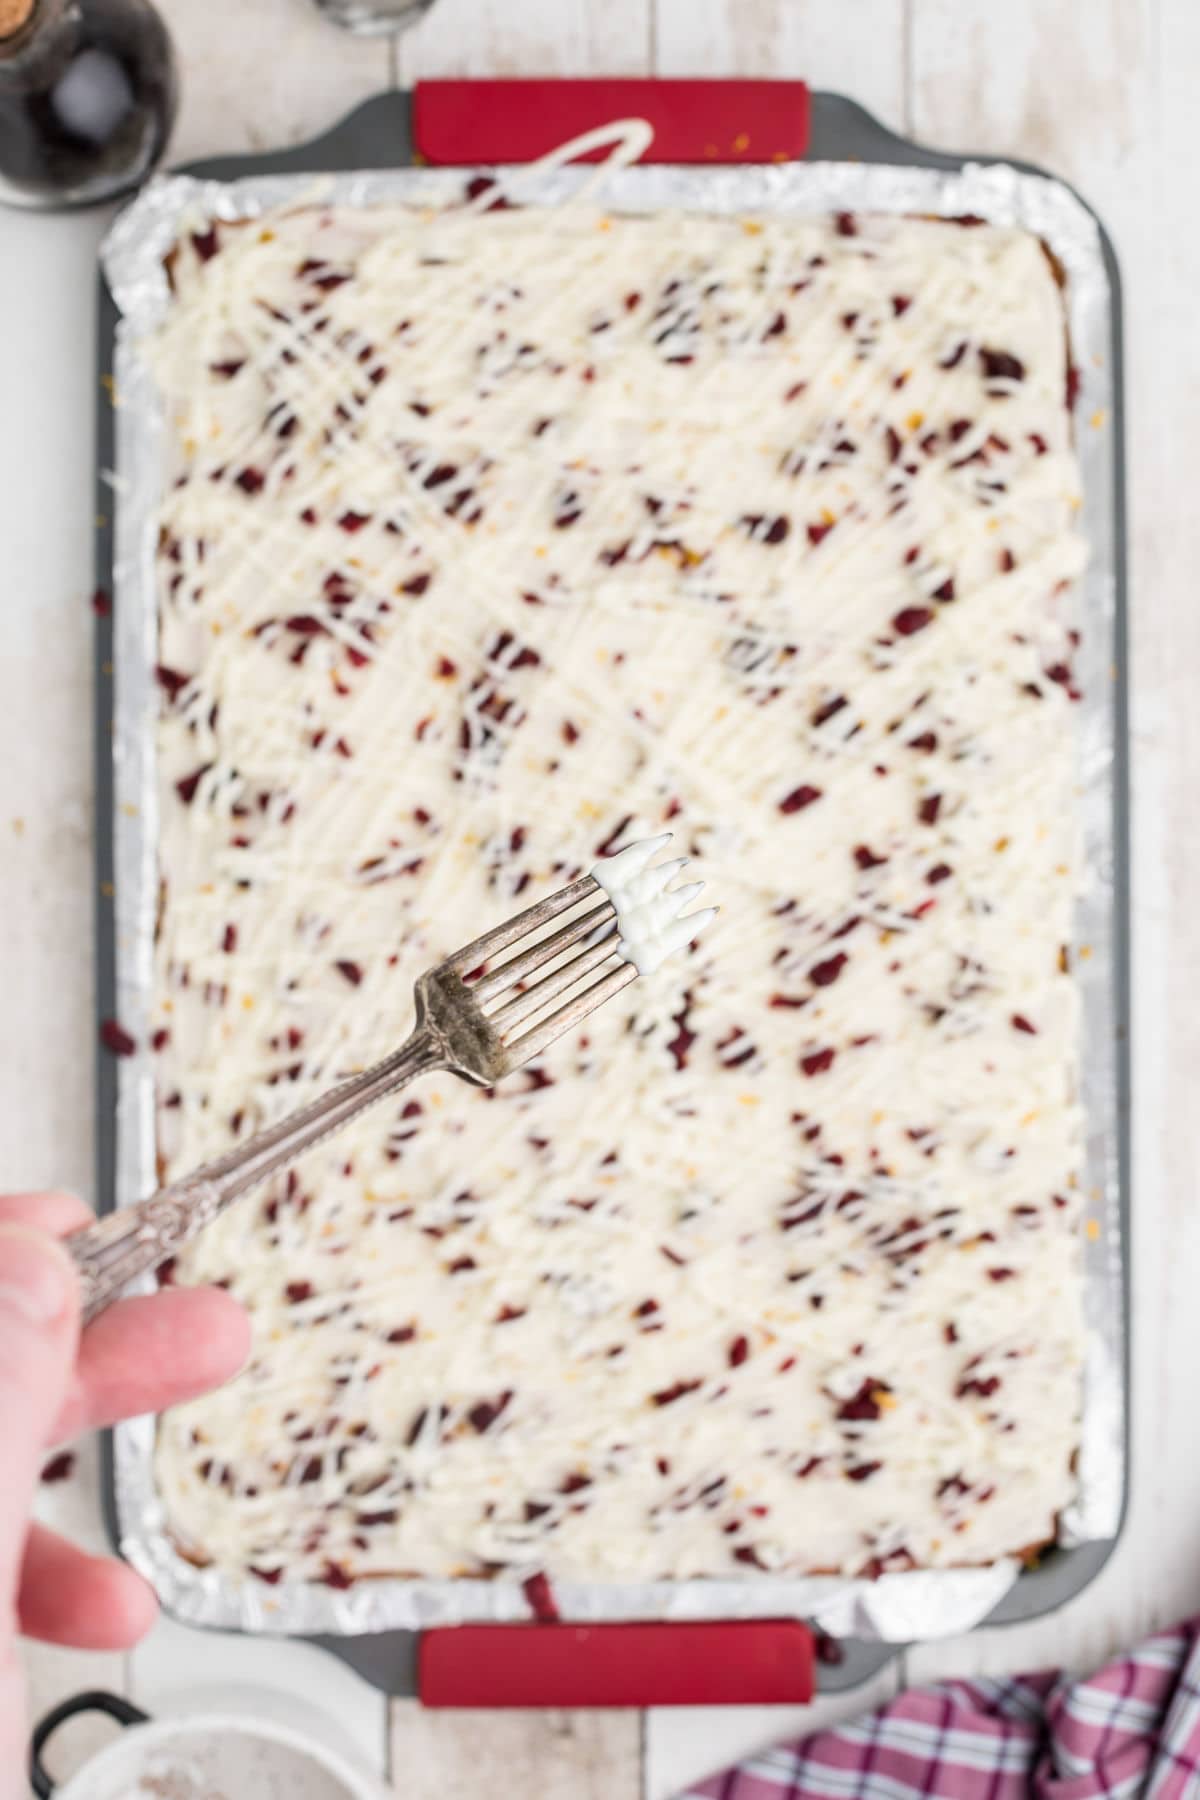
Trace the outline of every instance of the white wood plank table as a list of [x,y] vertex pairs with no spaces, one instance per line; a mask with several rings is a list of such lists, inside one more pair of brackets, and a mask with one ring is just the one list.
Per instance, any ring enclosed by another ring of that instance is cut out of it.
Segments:
[[[1058,1663],[1083,1667],[1150,1627],[1200,1607],[1200,1419],[1193,1374],[1200,1235],[1190,1081],[1200,1077],[1200,831],[1194,827],[1200,720],[1191,685],[1200,677],[1200,509],[1194,496],[1200,368],[1194,297],[1200,292],[1200,236],[1195,229],[1193,87],[1200,60],[1200,9],[1186,0],[758,0],[445,0],[399,45],[351,40],[320,21],[304,0],[163,0],[182,55],[184,98],[175,157],[301,141],[392,80],[431,74],[593,73],[798,76],[858,98],[889,124],[934,145],[1026,156],[1074,180],[1107,221],[1122,257],[1129,313],[1135,885],[1135,1464],[1132,1511],[1120,1551],[1096,1585],[1058,1617],[916,1650],[860,1694],[808,1708],[602,1715],[423,1715],[408,1702],[391,1707],[333,1660],[310,1648],[198,1635],[166,1622],[128,1659],[30,1648],[28,1662],[37,1707],[86,1685],[117,1687],[153,1708],[180,1691],[233,1681],[286,1689],[329,1714],[408,1800],[491,1795],[498,1768],[512,1789],[558,1800],[662,1800],[747,1749],[871,1703],[900,1681]],[[92,1186],[90,613],[93,258],[103,219],[0,216],[0,586],[6,617],[0,684],[0,886],[6,928],[0,946],[0,1186]],[[71,1480],[43,1491],[45,1514],[95,1546],[100,1538],[95,1453],[86,1446]]]

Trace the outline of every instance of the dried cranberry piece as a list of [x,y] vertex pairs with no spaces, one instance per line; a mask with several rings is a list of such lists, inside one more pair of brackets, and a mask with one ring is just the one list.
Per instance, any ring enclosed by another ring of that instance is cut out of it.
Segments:
[[772,546],[778,546],[786,540],[790,533],[790,521],[784,514],[771,517],[764,515],[743,515],[740,522],[757,540]]
[[908,747],[921,751],[931,753],[938,748],[938,740],[936,734],[931,731],[927,731],[910,740]]
[[856,845],[853,853],[855,862],[858,868],[864,871],[884,865],[889,859],[885,856],[878,856],[865,844]]
[[[473,200],[494,189],[498,189],[498,184],[494,178],[482,175],[471,178],[465,190],[467,201]],[[479,209],[486,212],[512,209],[512,203],[498,191],[486,207]]]
[[833,524],[829,522],[820,522],[807,525],[806,533],[808,540],[814,547],[820,544],[833,528]]
[[165,665],[157,664],[155,672],[158,685],[162,687],[170,701],[174,701],[190,680],[190,676],[170,668]]
[[477,1433],[484,1434],[504,1412],[512,1399],[512,1390],[505,1390],[493,1400],[482,1401],[467,1410],[467,1419]]
[[779,804],[779,810],[787,816],[804,809],[822,797],[822,790],[807,784],[802,784],[787,795]]
[[696,1390],[702,1385],[699,1379],[688,1381],[680,1380],[665,1389],[652,1393],[650,1398],[654,1405],[663,1407],[673,1403],[679,1399]]
[[984,1378],[966,1378],[959,1383],[955,1391],[958,1398],[965,1398],[973,1395],[982,1398],[990,1398],[998,1391],[1002,1384],[1002,1380],[998,1375]]
[[298,1304],[311,1298],[314,1292],[313,1283],[303,1280],[288,1282],[284,1289],[288,1304]]
[[869,1376],[864,1380],[856,1394],[839,1407],[836,1415],[838,1419],[853,1422],[877,1420],[881,1416],[882,1410],[879,1399],[879,1394],[890,1395],[891,1389],[888,1383]]
[[347,1590],[352,1586],[353,1578],[340,1564],[328,1560],[324,1566],[324,1570],[320,1578],[322,1584],[337,1590]]
[[232,953],[236,950],[238,935],[236,925],[231,923],[226,925],[222,939],[222,950],[227,953]]
[[1079,368],[1074,364],[1070,364],[1067,369],[1065,394],[1067,411],[1072,411],[1078,398],[1081,386],[1081,374]]
[[1016,1278],[1017,1271],[1009,1267],[991,1267],[987,1272],[990,1280],[996,1283],[1001,1283]]
[[522,1582],[522,1590],[536,1620],[541,1623],[555,1623],[559,1621],[560,1615],[548,1577],[545,1573],[539,1571]]
[[857,1482],[862,1482],[872,1477],[883,1465],[878,1461],[870,1461],[847,1467],[845,1472],[848,1479]]
[[835,1050],[831,1047],[826,1047],[808,1054],[800,1058],[800,1067],[807,1077],[812,1078],[830,1069],[835,1059]]
[[910,307],[912,303],[912,296],[894,295],[891,300],[894,316],[898,317],[903,315]]
[[220,248],[220,244],[217,225],[213,224],[206,230],[191,233],[191,241],[197,257],[203,262],[209,260],[217,254]]
[[672,1016],[672,1022],[678,1027],[675,1037],[667,1043],[667,1050],[674,1060],[676,1069],[681,1070],[687,1066],[690,1049],[696,1040],[696,1034],[690,1029],[689,1022],[690,1006],[686,1003],[679,1013]]
[[1024,380],[1026,371],[1023,363],[1009,352],[980,347],[979,354],[986,379],[1003,379],[1017,381]]
[[1013,1014],[1010,1023],[1015,1030],[1030,1035],[1037,1035],[1037,1028],[1022,1014]]
[[[422,1435],[430,1415],[430,1409],[422,1407],[414,1417],[405,1440],[407,1447],[413,1447]],[[444,1405],[439,1405],[434,1410],[436,1418],[437,1434],[440,1439],[441,1428],[449,1417],[448,1410]]]
[[158,1028],[153,1033],[151,1039],[151,1047],[156,1052],[164,1049],[170,1041],[170,1031],[165,1028]]
[[423,572],[411,578],[406,582],[402,584],[402,592],[414,597],[420,597],[428,590],[433,576],[430,572]]
[[195,797],[200,781],[213,765],[209,763],[202,765],[186,777],[182,778],[175,783],[176,791],[184,805],[190,805]]
[[733,1552],[735,1560],[762,1570],[767,1566],[762,1561],[758,1551],[751,1545],[737,1547]]
[[933,597],[940,602],[947,603],[954,601],[956,597],[956,590],[953,578],[949,578],[934,590]]
[[839,695],[825,702],[812,713],[811,722],[814,727],[819,727],[835,716],[849,704],[846,696]]
[[261,471],[251,466],[247,466],[240,471],[235,478],[235,484],[244,492],[249,495],[253,495],[261,491],[265,483],[265,477]]
[[730,1344],[728,1352],[728,1360],[731,1367],[740,1366],[749,1358],[750,1348],[748,1337],[739,1334]]
[[913,635],[928,626],[934,615],[930,609],[917,606],[902,609],[894,616],[892,623],[895,630],[902,636]]
[[561,1483],[559,1491],[566,1496],[583,1490],[592,1485],[592,1478],[580,1472],[576,1471],[568,1474]]
[[416,1335],[416,1325],[409,1324],[392,1329],[386,1336],[386,1342],[394,1344],[406,1343],[413,1340]]
[[816,964],[809,972],[809,979],[818,987],[827,987],[837,980],[849,959],[845,953],[839,952]]
[[100,1040],[104,1047],[116,1056],[127,1057],[136,1053],[137,1047],[136,1040],[114,1019],[104,1019],[100,1024],[99,1030]]
[[248,1572],[259,1580],[269,1585],[277,1585],[281,1580],[284,1572],[282,1566],[270,1569],[263,1568],[253,1565],[248,1565]]
[[40,1479],[43,1484],[50,1485],[61,1482],[69,1478],[74,1470],[76,1459],[74,1453],[64,1450],[48,1460],[41,1472]]
[[939,863],[930,869],[926,876],[926,882],[930,885],[937,885],[949,878],[953,874],[950,865],[943,863]]
[[835,222],[837,234],[844,237],[853,237],[858,235],[858,224],[855,215],[847,210],[835,214]]
[[360,965],[352,960],[341,959],[335,961],[334,966],[347,982],[356,987],[363,981],[363,971]]

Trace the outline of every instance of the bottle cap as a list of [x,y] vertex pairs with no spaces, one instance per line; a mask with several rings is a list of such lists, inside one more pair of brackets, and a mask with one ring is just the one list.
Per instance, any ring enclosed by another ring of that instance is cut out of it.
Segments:
[[33,12],[36,0],[0,0],[0,40],[15,35],[27,23]]

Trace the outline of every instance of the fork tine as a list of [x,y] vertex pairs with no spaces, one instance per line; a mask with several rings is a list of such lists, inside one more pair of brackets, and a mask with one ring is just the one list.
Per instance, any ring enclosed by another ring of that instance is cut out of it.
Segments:
[[525,1034],[506,1044],[513,1068],[519,1067],[577,1024],[610,998],[639,977],[635,965],[623,962],[609,974],[567,1003]]
[[526,990],[517,994],[488,1018],[489,1025],[501,1033],[542,1008],[559,993],[573,985],[595,969],[616,957],[615,932],[610,932],[599,944],[586,944],[580,953]]
[[508,988],[599,928],[611,923],[607,937],[615,930],[616,912],[612,903],[606,897],[605,902],[498,967],[472,986],[471,993],[480,1005]]
[[448,965],[460,972],[468,971],[531,932],[588,896],[601,891],[591,874],[582,877],[565,888],[519,913],[504,923],[467,944],[447,959]]

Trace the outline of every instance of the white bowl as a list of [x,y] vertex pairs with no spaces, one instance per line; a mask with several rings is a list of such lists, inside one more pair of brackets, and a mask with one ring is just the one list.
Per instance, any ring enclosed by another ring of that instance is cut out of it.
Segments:
[[55,1800],[209,1800],[213,1794],[224,1800],[394,1800],[373,1777],[303,1731],[275,1723],[251,1720],[231,1713],[207,1713],[195,1717],[134,1723],[64,1784],[54,1789]]

